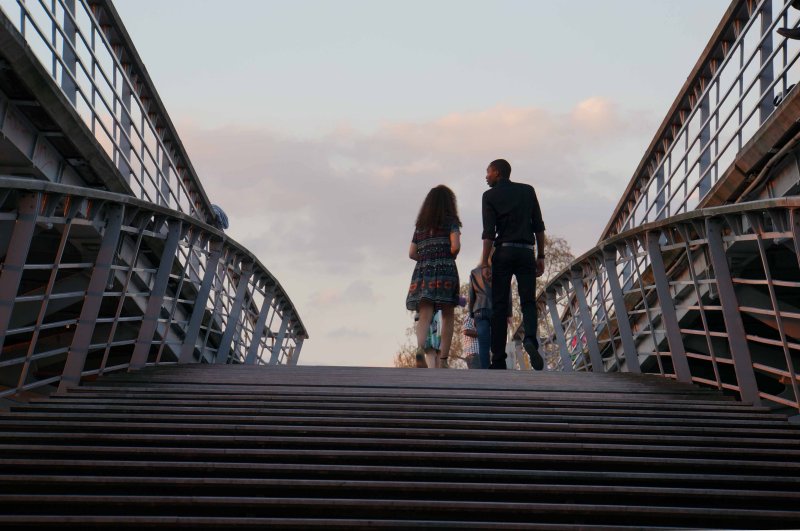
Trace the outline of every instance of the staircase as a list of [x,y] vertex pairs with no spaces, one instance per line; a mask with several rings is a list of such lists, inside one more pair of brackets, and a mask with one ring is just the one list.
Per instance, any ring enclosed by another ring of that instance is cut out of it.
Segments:
[[597,529],[691,527],[738,528],[800,528],[800,428],[779,415],[732,400],[716,392],[648,375],[312,367],[190,366],[152,368],[108,377],[60,395],[16,406],[0,416],[0,525],[33,527],[201,528],[393,528]]

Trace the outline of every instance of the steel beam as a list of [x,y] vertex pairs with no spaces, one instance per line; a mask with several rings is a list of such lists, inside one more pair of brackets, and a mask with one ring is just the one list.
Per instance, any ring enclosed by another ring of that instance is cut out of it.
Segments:
[[233,338],[245,299],[248,293],[249,281],[252,274],[252,264],[242,265],[241,274],[237,286],[235,297],[226,322],[226,328],[222,335],[219,346],[214,359],[214,363],[226,363],[230,351]]
[[554,331],[562,360],[563,370],[568,372],[573,371],[572,360],[568,348],[562,323],[559,315],[554,293],[550,291],[546,291],[546,298]]
[[718,219],[708,218],[706,224],[709,253],[713,267],[717,285],[725,323],[731,355],[742,400],[756,405],[760,405],[760,400],[751,357],[744,328],[739,309],[739,303],[734,288],[722,237],[722,225]]
[[141,324],[140,331],[129,366],[131,370],[141,369],[146,365],[150,349],[163,305],[166,290],[179,243],[181,234],[181,221],[171,219],[168,223],[168,230],[158,267]]
[[303,336],[295,340],[295,348],[292,356],[288,363],[291,367],[296,365],[303,345],[304,340]]
[[185,338],[182,347],[179,359],[179,363],[192,363],[194,360],[194,351],[202,323],[203,317],[206,311],[206,303],[209,297],[222,253],[222,248],[210,242],[209,245],[212,249],[206,261],[206,266],[202,282],[194,303]]
[[[75,52],[77,29],[73,19],[76,13],[75,4],[75,0],[64,0],[64,7],[65,11],[63,29],[64,33],[64,37],[62,45],[62,56],[64,64],[61,79],[61,87],[67,97],[74,107],[77,105],[77,86],[73,79],[76,75],[77,60],[77,56]],[[57,23],[53,21],[54,26]]]
[[[691,382],[691,374],[681,334],[673,299],[670,292],[669,283],[661,253],[659,241],[660,233],[656,232],[648,232],[646,236],[648,253],[656,287],[662,319],[665,328],[673,365],[677,379],[684,382]],[[652,329],[654,349],[658,350],[658,342],[655,336],[655,330]]]
[[638,354],[633,336],[629,317],[624,299],[624,295],[622,291],[617,273],[616,251],[612,249],[607,249],[603,251],[603,259],[608,281],[609,287],[611,291],[616,320],[622,344],[628,372],[635,373],[641,373]]
[[604,372],[604,366],[598,343],[585,293],[583,287],[583,277],[580,270],[572,269],[570,279],[574,289],[579,306],[579,311],[584,334],[586,338],[592,364],[592,372]]
[[759,47],[760,56],[759,91],[763,96],[759,102],[759,125],[763,124],[771,114],[775,107],[773,102],[774,96],[774,90],[771,86],[774,80],[774,69],[773,60],[769,58],[773,52],[773,32],[771,28],[773,22],[772,11],[772,0],[764,0],[759,12],[760,23],[760,36],[763,39]]
[[245,364],[255,364],[261,342],[261,338],[264,333],[266,321],[274,295],[274,288],[273,288],[265,293],[265,298],[260,309],[258,317],[253,331],[253,335],[251,341],[245,361]]
[[269,365],[274,365],[278,364],[280,353],[291,316],[291,311],[287,309],[284,314],[280,327],[273,346]]
[[24,271],[24,267],[35,231],[37,217],[41,204],[42,194],[27,194],[19,199],[17,210],[18,214],[12,232],[8,247],[8,251],[2,263],[2,272],[0,272],[0,350],[2,349],[7,333],[20,283]]
[[106,215],[107,221],[98,253],[86,292],[84,300],[58,388],[58,392],[64,392],[67,388],[78,385],[87,358],[97,319],[111,272],[119,241],[123,217],[123,207],[119,205],[108,207]]

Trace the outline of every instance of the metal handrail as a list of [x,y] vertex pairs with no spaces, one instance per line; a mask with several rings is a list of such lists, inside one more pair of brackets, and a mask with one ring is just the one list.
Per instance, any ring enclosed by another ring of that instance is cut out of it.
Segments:
[[111,2],[83,0],[1,0],[0,7],[11,21],[116,166],[136,197],[184,212],[202,221],[210,222],[214,219],[209,200],[151,80]]
[[[631,227],[690,210],[704,198],[720,174],[720,166],[728,163],[745,142],[751,138],[773,110],[772,97],[775,87],[781,85],[784,94],[789,86],[800,79],[800,74],[795,67],[800,55],[800,50],[789,51],[788,41],[774,32],[779,23],[791,27],[788,14],[791,6],[788,0],[775,13],[772,0],[734,0],[650,145],[600,238],[602,240]],[[729,74],[734,74],[723,88],[721,82]],[[728,101],[730,96],[738,87],[738,93],[734,101]],[[727,129],[735,116],[737,121],[731,131]],[[760,55],[760,64],[754,69],[753,62]],[[745,47],[751,45],[752,49],[745,58]],[[758,113],[758,123],[751,122]],[[703,183],[709,188],[700,190]],[[712,96],[717,102],[711,105]],[[783,66],[776,64],[778,58]],[[734,60],[738,56],[738,66]]]
[[[800,379],[793,360],[800,357],[800,342],[789,337],[787,320],[800,325],[800,313],[786,308],[776,295],[776,288],[800,296],[800,282],[774,278],[777,265],[768,258],[768,251],[787,254],[780,266],[800,269],[800,197],[788,197],[692,211],[638,227],[608,238],[576,259],[549,282],[537,301],[540,311],[559,316],[553,324],[562,330],[559,341],[562,359],[571,359],[576,371],[578,360],[589,359],[592,371],[644,371],[733,391],[754,404],[764,399],[782,407],[800,409]],[[752,271],[762,271],[757,278],[735,276],[747,272],[743,267],[731,267],[728,249],[756,245],[758,253],[739,253],[737,260],[748,260]],[[775,329],[775,338],[747,332],[741,315],[756,316]],[[744,304],[742,286],[758,286],[763,292],[758,301]],[[775,392],[775,381],[783,382],[781,392]],[[700,342],[686,341],[689,336],[703,338]],[[589,302],[584,308],[581,299]]]
[[[0,182],[0,224],[7,225],[10,237],[0,272],[0,300],[7,301],[0,309],[0,368],[19,370],[17,384],[0,391],[0,397],[56,383],[62,388],[79,383],[81,377],[115,370],[178,362],[295,364],[308,333],[284,288],[253,254],[221,231],[189,215],[126,195],[41,181],[1,177]],[[54,376],[49,368],[40,379],[31,376],[34,367],[61,367]]]

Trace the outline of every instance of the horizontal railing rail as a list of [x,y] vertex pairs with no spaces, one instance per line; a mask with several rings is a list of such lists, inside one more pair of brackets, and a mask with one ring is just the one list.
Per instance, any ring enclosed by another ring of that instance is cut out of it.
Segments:
[[580,257],[549,282],[537,301],[541,313],[548,312],[556,329],[550,341],[556,342],[566,366],[577,370],[646,372],[735,392],[745,401],[757,403],[764,399],[775,405],[800,411],[800,197],[789,197],[692,211],[644,225],[606,239]]
[[601,240],[642,224],[677,215],[696,208],[732,163],[744,144],[753,137],[783,98],[800,79],[800,43],[777,35],[776,28],[797,26],[800,12],[791,6],[791,0],[780,2],[772,0],[734,0],[719,25],[650,145],[601,236]]
[[0,178],[0,222],[7,237],[0,242],[0,397],[49,385],[64,387],[77,384],[81,378],[119,369],[178,362],[296,364],[307,331],[283,287],[255,256],[224,233],[186,214],[121,194],[26,179]]
[[0,0],[0,7],[52,78],[118,170],[121,176],[137,198],[183,212],[205,222],[213,222],[214,217],[209,200],[147,71],[111,2],[103,0]]

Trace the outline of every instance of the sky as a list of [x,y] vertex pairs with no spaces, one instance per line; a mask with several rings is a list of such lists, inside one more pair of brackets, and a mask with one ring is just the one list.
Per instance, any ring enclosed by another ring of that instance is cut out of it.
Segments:
[[512,179],[535,186],[548,233],[567,239],[576,257],[593,247],[663,118],[729,4],[729,0],[573,0],[568,2],[500,0],[239,0],[225,3],[202,0],[115,0],[115,4],[147,68],[212,202],[224,208],[231,222],[228,234],[254,252],[285,288],[309,332],[299,362],[308,365],[390,366],[412,320],[404,302],[414,264],[407,256],[417,211],[429,189],[443,183],[456,192],[463,229],[458,266],[463,282],[479,259],[481,240],[480,198],[485,188],[485,168],[492,159],[505,158],[512,164]]

